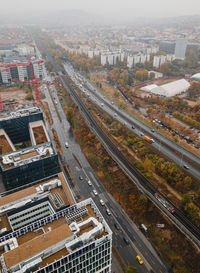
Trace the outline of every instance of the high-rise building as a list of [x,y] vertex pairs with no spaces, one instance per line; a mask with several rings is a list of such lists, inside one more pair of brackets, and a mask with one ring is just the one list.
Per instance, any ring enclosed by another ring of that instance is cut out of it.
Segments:
[[187,45],[187,39],[185,38],[179,38],[176,40],[175,49],[175,59],[179,59],[184,60],[185,58],[186,51]]
[[76,203],[65,179],[63,174],[59,173],[53,177],[33,183],[29,187],[25,186],[21,189],[16,190],[9,194],[4,193],[0,200],[1,225],[0,230],[0,246],[1,250],[0,263],[0,269],[2,273],[14,272],[17,273],[26,273],[31,272],[44,273],[51,272],[58,273],[62,272],[77,273],[90,273],[94,272],[103,273],[111,273],[112,232],[92,199],[90,198],[86,200]]

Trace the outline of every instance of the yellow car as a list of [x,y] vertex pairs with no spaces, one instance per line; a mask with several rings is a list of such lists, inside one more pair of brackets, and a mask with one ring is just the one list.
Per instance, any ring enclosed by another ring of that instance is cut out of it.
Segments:
[[136,257],[137,261],[141,264],[143,264],[143,261],[139,255],[137,256]]

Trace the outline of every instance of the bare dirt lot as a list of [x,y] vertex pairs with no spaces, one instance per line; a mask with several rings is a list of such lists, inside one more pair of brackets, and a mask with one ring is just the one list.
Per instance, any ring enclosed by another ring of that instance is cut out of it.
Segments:
[[3,104],[3,110],[5,111],[14,110],[17,106],[28,104],[34,101],[30,100],[27,100],[27,95],[31,95],[32,93],[30,89],[27,89],[27,87],[23,88],[21,88],[14,86],[16,87],[0,87],[0,93]]

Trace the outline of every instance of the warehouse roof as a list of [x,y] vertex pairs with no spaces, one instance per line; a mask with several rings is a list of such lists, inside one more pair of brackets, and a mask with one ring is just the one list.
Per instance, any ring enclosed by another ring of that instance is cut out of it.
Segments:
[[188,89],[190,85],[188,81],[184,79],[180,79],[180,80],[175,81],[159,86],[152,84],[154,85],[149,85],[142,88],[141,89],[145,91],[153,93],[159,95],[167,97],[171,97],[184,92]]

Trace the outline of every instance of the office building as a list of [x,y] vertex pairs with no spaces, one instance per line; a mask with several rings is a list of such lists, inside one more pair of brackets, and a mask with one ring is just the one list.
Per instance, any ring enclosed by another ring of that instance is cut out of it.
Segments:
[[179,38],[176,40],[175,49],[175,59],[185,60],[183,59],[185,59],[187,44],[187,39],[185,38]]
[[50,141],[42,144],[30,147],[20,150],[8,153],[0,156],[0,169],[2,176],[4,185],[8,191],[9,190],[36,180],[44,178],[59,172],[59,168],[57,152],[54,149]]
[[10,272],[21,273],[35,272],[40,273],[54,272],[55,273],[65,272],[74,273],[88,273],[97,272],[102,273],[111,272],[112,232],[92,199],[90,198],[79,203],[75,203],[73,196],[62,173],[57,175],[33,184],[27,188],[20,189],[9,194],[4,195],[0,200],[1,227],[0,244],[1,249],[0,266],[1,272],[6,273]]
[[2,113],[1,117],[0,118],[0,129],[4,129],[7,134],[11,140],[14,144],[26,141],[29,141],[30,137],[29,128],[29,124],[30,122],[34,122],[39,120],[43,120],[43,115],[41,109],[38,107],[29,107],[31,108],[26,108],[17,110],[9,113]]
[[[49,137],[42,119],[43,117],[40,108],[36,107],[26,109],[22,109],[11,113],[6,117],[0,119],[0,126],[2,133],[0,140],[0,143],[4,146],[1,153],[0,160],[0,170],[2,175],[4,186],[8,190],[57,173],[59,170],[58,158],[57,153],[51,143]],[[24,143],[24,147],[16,151],[15,146],[20,144]],[[31,142],[31,146],[29,146]]]
[[[0,64],[25,64],[16,67],[12,67],[5,71],[1,72],[0,73],[0,84],[11,84],[13,79],[21,80],[22,81],[27,80],[31,80],[31,72],[29,63],[29,59],[26,57],[13,54],[13,55],[6,57],[3,58],[3,62]],[[42,79],[43,77],[43,63],[37,63],[33,64],[33,76],[39,78],[37,79]],[[32,58],[32,62],[36,62],[39,61],[35,59],[33,60]]]

